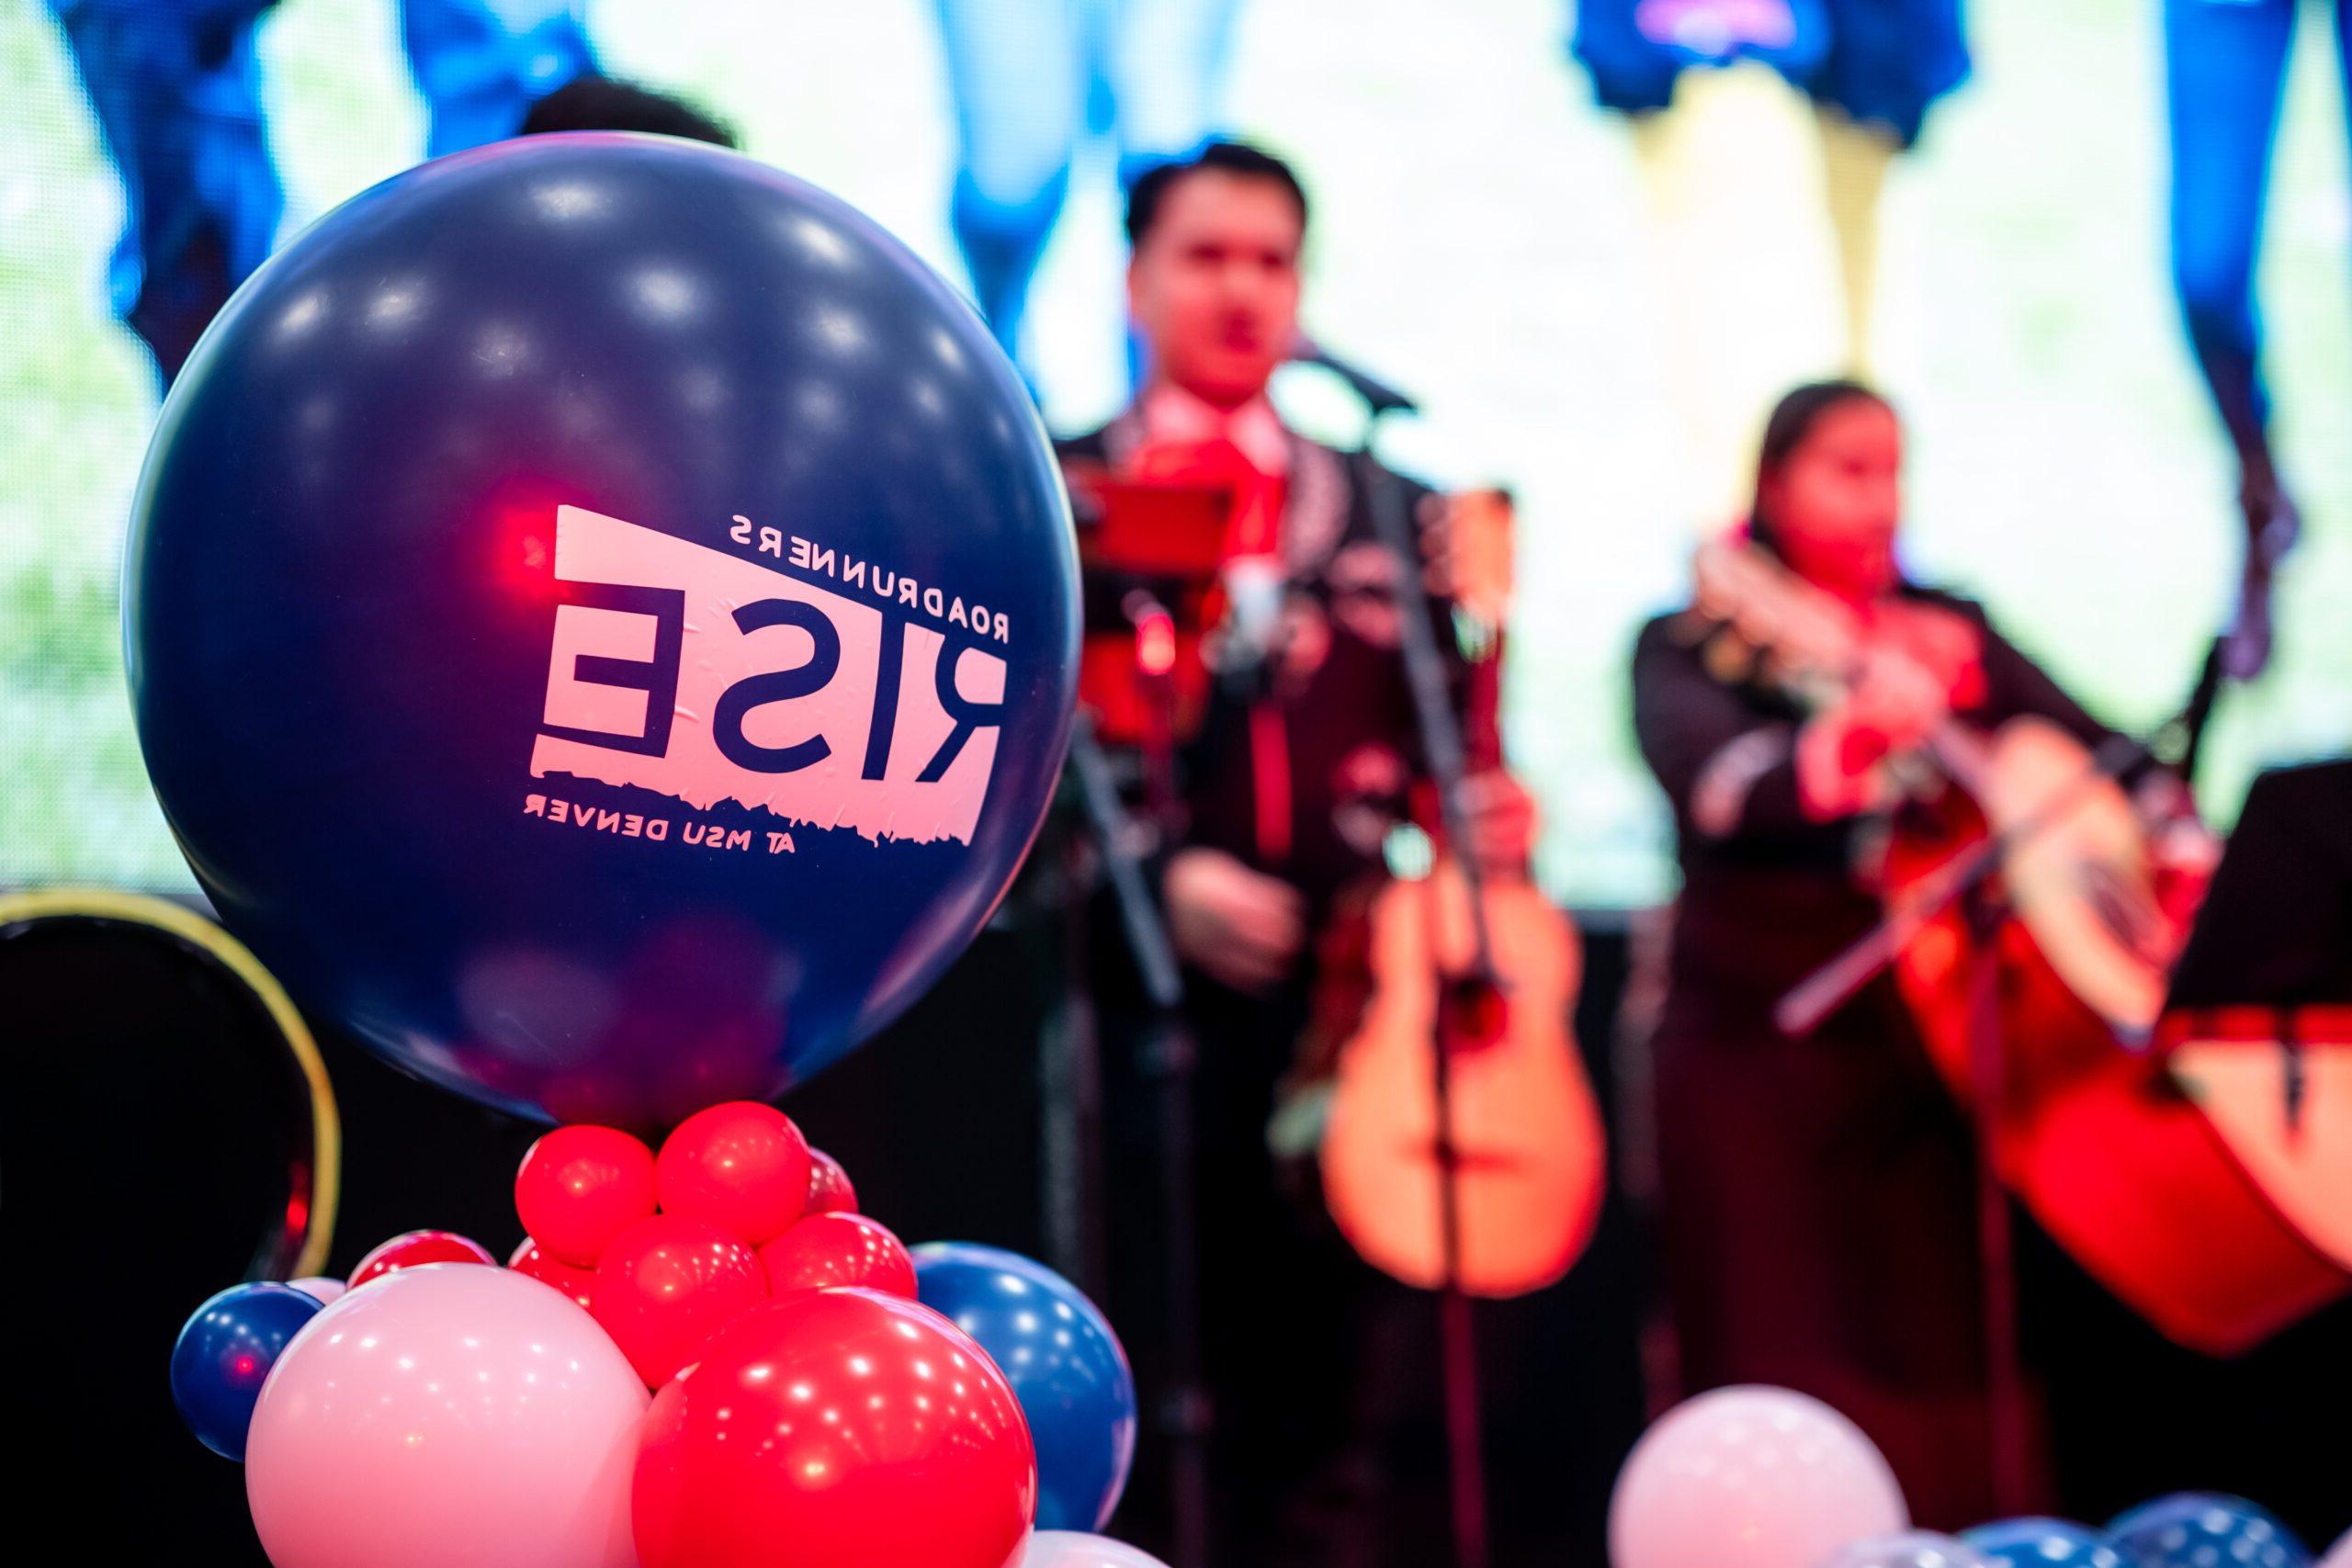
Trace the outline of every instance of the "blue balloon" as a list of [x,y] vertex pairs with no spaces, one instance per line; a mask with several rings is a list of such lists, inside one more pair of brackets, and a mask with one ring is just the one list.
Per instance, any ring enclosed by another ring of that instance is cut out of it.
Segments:
[[2314,1554],[2281,1521],[2256,1504],[2226,1495],[2180,1492],[2143,1504],[2116,1517],[2108,1527],[2109,1537],[2134,1568],[2204,1568],[2215,1562],[2232,1568],[2312,1568]]
[[264,1382],[290,1338],[324,1307],[317,1299],[281,1283],[249,1283],[222,1290],[203,1303],[182,1328],[174,1347],[169,1368],[173,1401],[188,1429],[211,1450],[235,1461],[243,1461],[248,1429]]
[[982,1347],[1006,1376],[1022,1405],[1035,1448],[1040,1487],[1035,1525],[1041,1530],[1096,1531],[1108,1522],[1125,1486],[1137,1437],[1137,1404],[1132,1371],[1117,1337],[1099,1310],[1073,1284],[1042,1265],[1009,1251],[974,1244],[935,1243],[912,1248],[920,1301],[948,1317]]
[[2132,1568],[2103,1534],[2074,1522],[2048,1517],[2028,1517],[1992,1523],[1962,1532],[1960,1539],[1984,1557],[1989,1568]]
[[1057,467],[1020,378],[972,310],[907,249],[843,202],[743,155],[667,138],[597,134],[531,138],[436,160],[371,188],[316,222],[249,280],[206,334],[167,399],[135,500],[125,604],[129,677],[144,758],[169,823],[221,919],[301,998],[413,1073],[515,1113],[658,1128],[721,1099],[771,1098],[880,1028],[952,962],[997,904],[1037,829],[1059,769],[1073,705],[1078,628],[1075,540]]

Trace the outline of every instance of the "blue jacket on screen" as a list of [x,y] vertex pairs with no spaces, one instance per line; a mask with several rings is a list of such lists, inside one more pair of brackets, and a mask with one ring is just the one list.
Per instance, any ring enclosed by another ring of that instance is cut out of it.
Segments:
[[1962,32],[1960,0],[1578,0],[1570,50],[1591,76],[1597,99],[1603,107],[1631,114],[1666,108],[1681,71],[1752,59],[1770,66],[1815,99],[1836,107],[1856,121],[1884,126],[1906,147],[1917,139],[1928,107],[1964,80],[1971,69]]

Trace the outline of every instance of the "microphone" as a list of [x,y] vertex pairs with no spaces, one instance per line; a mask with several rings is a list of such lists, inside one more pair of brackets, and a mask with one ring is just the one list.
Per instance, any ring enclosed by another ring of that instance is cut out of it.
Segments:
[[1293,362],[1314,366],[1334,374],[1363,400],[1374,417],[1391,412],[1418,413],[1419,406],[1413,399],[1360,368],[1332,355],[1302,332],[1295,339],[1290,356]]

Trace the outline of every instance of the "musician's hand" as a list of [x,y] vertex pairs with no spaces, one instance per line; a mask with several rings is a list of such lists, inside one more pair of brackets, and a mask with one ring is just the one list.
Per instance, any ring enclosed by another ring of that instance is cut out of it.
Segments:
[[1874,650],[1865,653],[1861,672],[1842,702],[1807,722],[1797,739],[1795,758],[1800,802],[1809,818],[1827,822],[1873,808],[1886,798],[1885,775],[1880,765],[1890,756],[1918,745],[1944,721],[1949,713],[1948,693],[1939,681],[1914,660]]
[[1846,725],[1883,740],[1887,753],[1912,750],[1949,717],[1951,694],[1946,685],[1921,662],[1900,652],[1866,651],[1860,672],[1840,711]]
[[1253,870],[1225,852],[1192,847],[1176,852],[1167,867],[1163,886],[1171,936],[1180,956],[1227,985],[1246,992],[1265,992],[1291,973],[1306,940],[1306,908],[1301,895],[1288,884]]
[[1523,875],[1532,851],[1537,827],[1536,809],[1532,795],[1511,774],[1498,768],[1464,779],[1463,798],[1471,851],[1484,874],[1493,878]]

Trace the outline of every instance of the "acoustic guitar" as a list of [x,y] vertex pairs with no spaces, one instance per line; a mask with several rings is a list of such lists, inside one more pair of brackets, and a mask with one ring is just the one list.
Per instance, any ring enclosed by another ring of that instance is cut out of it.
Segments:
[[[2347,1169],[2344,1131],[2313,1134],[2308,1155],[2262,1141],[2278,1123],[2227,1077],[2230,1066],[2190,1036],[2146,1049],[2187,922],[2159,897],[2146,834],[2127,795],[2081,741],[2047,721],[2020,716],[1987,734],[1949,719],[1924,748],[1937,781],[1897,812],[1883,879],[1900,987],[1941,1077],[1984,1123],[1992,1168],[2055,1240],[2125,1304],[2178,1344],[2217,1355],[2240,1352],[2352,1287],[2344,1226],[2314,1227],[2313,1184]],[[1805,695],[1835,691],[1860,656],[1853,615],[1748,545],[1722,540],[1702,550],[1693,615],[1732,642],[1723,658]],[[1929,908],[1953,870],[1985,850],[1988,834],[2008,839],[1996,878],[2008,917],[1985,943],[1959,903]],[[1975,1061],[1970,992],[1985,964],[1995,964],[2000,1059]]]
[[2161,1020],[2156,1037],[2173,1077],[2190,1096],[2234,1157],[2298,1234],[2346,1272],[2352,1273],[2352,1006],[2314,1005],[2299,1007],[2245,1006],[2182,1010]]
[[[1490,985],[1476,975],[1469,887],[1453,857],[1441,852],[1369,891],[1353,964],[1327,964],[1327,985],[1348,989],[1352,1002],[1337,1010],[1355,1024],[1340,1047],[1318,1158],[1326,1203],[1340,1231],[1365,1260],[1409,1285],[1432,1290],[1445,1282],[1440,1145],[1431,1052],[1450,1052],[1450,1126],[1455,1158],[1459,1288],[1471,1296],[1512,1297],[1558,1280],[1590,1239],[1605,1182],[1605,1136],[1569,1026],[1582,964],[1575,931],[1521,868],[1484,878],[1483,905],[1495,976]],[[1494,715],[1499,694],[1501,631],[1509,599],[1511,513],[1508,497],[1489,491],[1454,499],[1450,511],[1456,611],[1471,660],[1467,757],[1473,773],[1500,765]]]

